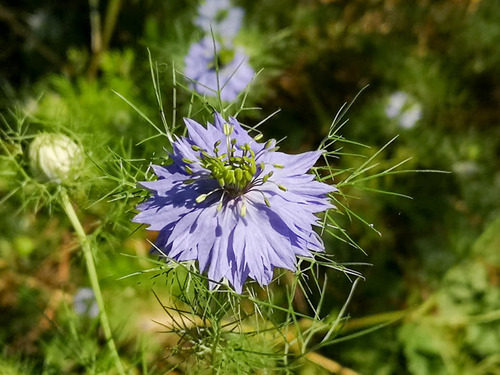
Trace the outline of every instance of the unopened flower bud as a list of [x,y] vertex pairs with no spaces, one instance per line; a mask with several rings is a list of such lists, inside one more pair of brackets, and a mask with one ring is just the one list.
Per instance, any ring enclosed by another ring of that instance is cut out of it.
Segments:
[[43,133],[36,136],[29,148],[30,167],[34,177],[43,182],[53,181],[59,183],[65,183],[75,180],[77,176],[83,160],[81,148],[72,140],[63,134]]

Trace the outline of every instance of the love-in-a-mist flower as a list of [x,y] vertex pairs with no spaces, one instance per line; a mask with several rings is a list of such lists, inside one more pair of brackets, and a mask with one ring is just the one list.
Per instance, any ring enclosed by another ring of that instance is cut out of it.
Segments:
[[241,27],[244,14],[243,8],[232,6],[230,0],[204,0],[198,9],[198,16],[195,20],[194,23],[202,29],[205,33],[209,34],[213,33],[216,37],[226,41],[230,40],[235,37]]
[[140,212],[132,221],[149,225],[148,230],[159,231],[155,246],[159,252],[177,261],[197,260],[201,272],[208,271],[208,278],[215,282],[226,281],[240,294],[247,277],[255,280],[262,286],[272,282],[274,268],[296,270],[296,256],[312,257],[314,252],[320,252],[325,249],[321,239],[313,229],[318,220],[315,214],[333,207],[326,194],[336,190],[333,186],[315,180],[314,175],[307,173],[321,155],[321,150],[294,155],[278,152],[275,141],[258,142],[259,137],[252,138],[241,126],[236,119],[230,117],[228,121],[216,112],[214,124],[207,124],[207,128],[190,119],[185,119],[189,137],[177,139],[173,144],[172,164],[165,166],[153,165],[153,170],[158,177],[156,181],[140,183],[154,194],[148,200],[137,207]]
[[83,153],[80,147],[71,139],[64,134],[54,133],[42,133],[37,135],[30,145],[28,153],[30,161],[30,167],[34,177],[43,182],[48,182],[65,183],[73,181],[76,179],[81,168],[83,160]]
[[241,49],[230,47],[221,47],[218,42],[207,36],[199,42],[192,45],[185,59],[185,66],[184,73],[187,78],[191,80],[190,87],[202,95],[213,96],[217,96],[217,90],[220,90],[221,99],[225,101],[231,102],[245,89],[252,79],[254,75],[254,71],[248,62],[248,57]]
[[77,314],[82,315],[87,315],[93,318],[97,317],[99,313],[99,308],[96,301],[94,292],[91,288],[86,287],[78,289],[73,298],[73,304],[74,310]]

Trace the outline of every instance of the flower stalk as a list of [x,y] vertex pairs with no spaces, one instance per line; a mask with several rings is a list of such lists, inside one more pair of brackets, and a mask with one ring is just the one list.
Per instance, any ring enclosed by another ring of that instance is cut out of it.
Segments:
[[92,252],[90,242],[80,222],[68,196],[66,189],[62,188],[61,190],[62,206],[76,233],[80,242],[83,252],[86,264],[89,279],[92,288],[94,292],[96,301],[99,308],[100,315],[100,320],[108,346],[115,361],[116,369],[120,375],[125,375],[126,373],[120,358],[113,338],[100,287],[98,277]]

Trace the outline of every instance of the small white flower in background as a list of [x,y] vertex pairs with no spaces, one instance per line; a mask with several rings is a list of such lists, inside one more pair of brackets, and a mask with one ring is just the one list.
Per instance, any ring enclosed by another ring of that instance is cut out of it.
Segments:
[[90,288],[85,287],[79,289],[73,298],[73,306],[76,313],[80,315],[87,315],[93,318],[97,317],[99,313],[99,309],[97,304],[93,290]]
[[457,174],[470,177],[479,172],[479,165],[474,161],[466,160],[464,161],[458,161],[452,164],[452,171]]
[[83,161],[83,153],[80,147],[72,140],[63,134],[41,133],[35,137],[29,148],[30,167],[34,177],[43,182],[54,182],[61,183],[70,182],[76,178]]
[[398,91],[391,95],[385,108],[385,113],[388,118],[398,120],[400,127],[407,129],[412,128],[422,117],[422,109],[420,104],[413,98],[404,92]]
[[399,123],[401,127],[407,129],[411,128],[422,118],[422,114],[421,107],[418,103],[414,103],[409,106],[409,107],[405,109],[401,115]]
[[388,104],[386,105],[385,112],[387,116],[387,117],[392,118],[391,119],[396,117],[399,116],[404,105],[408,99],[408,95],[405,93],[400,91],[396,91],[398,92],[393,93],[389,98]]

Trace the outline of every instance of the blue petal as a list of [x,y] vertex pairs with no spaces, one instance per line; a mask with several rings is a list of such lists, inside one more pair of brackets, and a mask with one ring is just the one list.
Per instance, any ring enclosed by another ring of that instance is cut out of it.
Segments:
[[183,118],[185,123],[189,134],[190,139],[198,146],[204,150],[210,153],[213,149],[216,142],[220,140],[224,139],[222,134],[215,128],[211,126],[207,129],[197,122],[187,118]]
[[267,165],[280,164],[285,167],[282,169],[273,169],[276,176],[296,176],[304,174],[311,169],[322,154],[322,151],[313,151],[295,155],[291,155],[280,152],[268,152],[264,153],[259,161],[264,161]]

